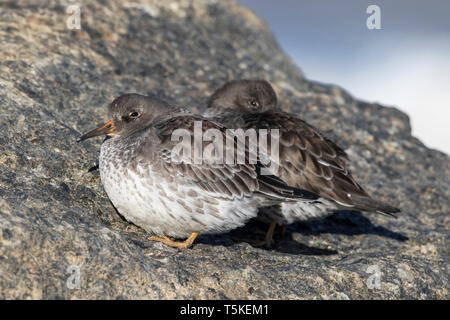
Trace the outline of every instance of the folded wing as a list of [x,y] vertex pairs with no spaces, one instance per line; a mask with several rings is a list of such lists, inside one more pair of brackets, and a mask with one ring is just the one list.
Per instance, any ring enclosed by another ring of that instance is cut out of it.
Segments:
[[[289,186],[275,175],[262,175],[260,171],[263,167],[260,162],[253,164],[248,161],[249,154],[247,148],[245,154],[245,163],[241,164],[236,161],[228,164],[224,156],[228,153],[235,153],[237,149],[237,143],[235,138],[226,134],[226,128],[217,123],[195,115],[180,115],[154,124],[157,135],[161,141],[155,156],[159,159],[161,167],[172,176],[180,176],[197,185],[204,190],[229,199],[239,198],[257,193],[263,194],[270,198],[286,200],[295,199],[315,200],[319,197],[314,193]],[[222,144],[214,144],[214,138],[209,141],[202,139],[194,139],[194,135],[199,133],[204,134],[212,128],[216,137],[222,140]],[[181,140],[191,146],[184,150],[180,146]],[[173,134],[175,130],[184,137],[173,139]],[[197,161],[195,161],[195,143],[197,143],[197,149],[203,153],[197,153]],[[218,158],[215,151],[218,146],[222,148]]]
[[[298,188],[307,190],[334,201],[343,206],[360,210],[373,211],[388,214],[392,214],[400,210],[389,205],[371,198],[362,187],[358,184],[347,170],[345,160],[347,156],[344,150],[320,133],[317,129],[291,114],[280,112],[265,112],[244,115],[243,120],[248,128],[269,129],[279,129],[279,169],[277,176],[290,185]],[[267,152],[270,156],[270,146]]]

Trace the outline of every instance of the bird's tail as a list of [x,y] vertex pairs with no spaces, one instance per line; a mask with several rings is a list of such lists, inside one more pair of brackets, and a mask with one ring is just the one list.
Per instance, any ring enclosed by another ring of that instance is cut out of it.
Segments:
[[356,205],[358,209],[364,210],[367,211],[374,211],[378,213],[390,216],[396,218],[395,214],[400,212],[401,210],[386,203],[385,202],[373,199],[367,196],[360,196],[352,195],[352,199]]
[[258,180],[260,184],[260,187],[258,191],[270,197],[279,199],[295,201],[316,201],[319,197],[318,195],[312,192],[287,185],[284,181],[277,177],[273,175],[260,175],[258,170]]

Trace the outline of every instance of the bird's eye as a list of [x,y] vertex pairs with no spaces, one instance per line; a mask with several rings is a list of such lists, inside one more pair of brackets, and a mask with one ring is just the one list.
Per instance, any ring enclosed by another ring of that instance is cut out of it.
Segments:
[[139,117],[140,115],[138,112],[134,111],[135,112],[132,112],[127,116],[132,119]]
[[249,103],[252,107],[256,108],[260,106],[259,105],[258,101],[254,100],[250,100]]

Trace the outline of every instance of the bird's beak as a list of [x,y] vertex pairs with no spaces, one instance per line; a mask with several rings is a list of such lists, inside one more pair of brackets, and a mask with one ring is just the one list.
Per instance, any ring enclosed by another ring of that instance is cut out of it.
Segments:
[[80,142],[89,138],[90,138],[106,134],[109,134],[114,133],[116,128],[115,127],[113,122],[111,121],[107,122],[107,123],[100,127],[88,132],[77,139],[77,142]]

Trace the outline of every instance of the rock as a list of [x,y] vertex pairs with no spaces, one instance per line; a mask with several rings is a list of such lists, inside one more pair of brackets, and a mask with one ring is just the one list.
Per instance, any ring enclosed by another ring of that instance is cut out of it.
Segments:
[[[236,299],[274,298],[279,299],[362,299],[415,298],[448,299],[448,220],[450,189],[450,160],[444,153],[429,149],[412,136],[408,116],[396,109],[358,101],[341,88],[308,81],[279,48],[266,25],[248,10],[230,1],[129,1],[84,1],[81,10],[81,30],[67,29],[69,1],[27,2],[1,2],[0,17],[0,111],[0,299],[146,298],[177,299],[189,298]],[[225,81],[238,78],[265,78],[276,87],[283,109],[297,113],[348,150],[354,175],[370,193],[403,209],[397,220],[370,213],[340,212],[325,220],[290,226],[284,239],[277,235],[278,245],[274,250],[255,249],[244,238],[261,237],[261,226],[255,223],[230,234],[200,237],[193,249],[181,251],[148,241],[143,230],[124,221],[113,208],[102,188],[96,166],[101,139],[93,139],[81,144],[74,142],[80,134],[107,119],[106,105],[115,97],[125,92],[152,93],[200,111],[210,94]]]

